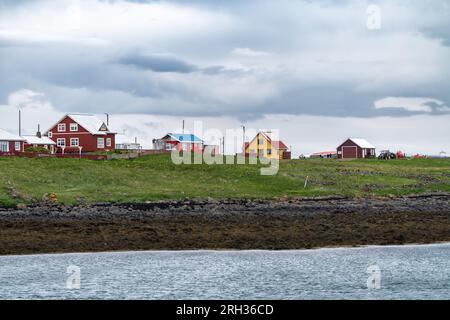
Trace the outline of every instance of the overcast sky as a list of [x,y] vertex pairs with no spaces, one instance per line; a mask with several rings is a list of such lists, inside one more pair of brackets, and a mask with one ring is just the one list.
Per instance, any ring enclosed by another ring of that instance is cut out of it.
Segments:
[[[45,128],[53,124],[65,112],[110,113],[113,125],[131,141],[136,135],[145,146],[151,146],[151,139],[181,126],[181,119],[186,119],[187,127],[193,129],[194,120],[203,120],[205,128],[238,128],[242,124],[255,129],[279,129],[281,138],[294,149],[295,154],[333,149],[348,136],[365,137],[380,149],[388,148],[436,154],[443,150],[450,152],[450,2],[445,0],[351,1],[296,1],[292,0],[256,1],[231,0],[151,1],[98,1],[90,0],[4,1],[0,2],[0,127],[17,132],[17,108],[24,109],[24,131],[34,133],[38,122]],[[370,24],[377,15],[367,8],[374,4],[381,12],[379,24]]]

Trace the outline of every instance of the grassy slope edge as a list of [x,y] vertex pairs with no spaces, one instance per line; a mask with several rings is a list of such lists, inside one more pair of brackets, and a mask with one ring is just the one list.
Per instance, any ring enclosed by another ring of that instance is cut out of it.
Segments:
[[[394,196],[417,194],[432,192],[450,192],[450,159],[422,159],[391,161],[369,160],[341,161],[325,159],[281,161],[279,173],[275,176],[260,176],[260,165],[174,165],[168,155],[153,155],[130,160],[96,161],[77,159],[56,159],[0,158],[0,206],[13,206],[19,203],[29,203],[42,200],[44,195],[52,192],[56,193],[59,202],[68,204],[106,202],[138,202],[167,199],[206,198],[272,198],[326,196],[332,195],[357,197]],[[309,177],[308,186],[304,188],[305,176]]]

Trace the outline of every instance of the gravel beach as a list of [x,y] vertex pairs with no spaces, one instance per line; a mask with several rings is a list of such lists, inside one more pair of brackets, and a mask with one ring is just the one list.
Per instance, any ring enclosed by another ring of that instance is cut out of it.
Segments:
[[297,249],[340,246],[403,244],[412,243],[429,243],[450,241],[450,194],[433,194],[428,195],[391,198],[356,199],[344,198],[327,198],[264,200],[212,200],[162,201],[145,203],[116,205],[104,203],[77,206],[39,205],[16,208],[0,208],[0,255],[21,254],[131,250],[235,249]]

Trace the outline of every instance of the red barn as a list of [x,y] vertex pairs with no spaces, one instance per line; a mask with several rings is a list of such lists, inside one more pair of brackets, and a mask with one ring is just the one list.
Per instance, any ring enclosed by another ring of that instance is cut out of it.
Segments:
[[361,138],[349,138],[337,148],[337,159],[352,159],[371,158],[375,157],[375,147],[370,143],[366,140]]
[[24,147],[25,139],[24,139],[19,136],[14,135],[8,132],[1,129],[0,130],[0,155],[13,155],[24,151]]
[[56,151],[59,153],[90,152],[111,151],[115,151],[115,133],[110,131],[107,125],[95,116],[87,114],[67,114],[45,133],[46,135],[56,143]]

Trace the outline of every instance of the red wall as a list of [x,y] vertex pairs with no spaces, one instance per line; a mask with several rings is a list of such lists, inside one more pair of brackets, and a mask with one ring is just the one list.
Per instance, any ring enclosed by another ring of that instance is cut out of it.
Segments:
[[[79,138],[79,145],[83,147],[82,152],[115,151],[115,134],[111,133],[104,135],[93,135],[88,131],[82,127],[78,123],[78,132],[70,132],[70,123],[75,123],[70,117],[66,117],[61,121],[48,131],[53,133],[51,139],[56,143],[58,138],[66,138],[66,144],[65,153],[75,152],[79,152],[78,147],[70,147],[70,138]],[[97,148],[97,138],[104,138],[105,142],[105,148],[101,149]],[[58,132],[58,124],[62,123],[66,124],[66,132]],[[109,147],[106,146],[106,139],[111,137],[111,146]],[[60,147],[56,147],[59,153],[62,151]]]
[[[357,158],[362,158],[362,148],[361,148],[354,143],[354,142],[349,139],[346,141],[341,145],[337,148],[338,155],[337,156],[338,159],[343,159],[343,152],[342,147],[357,147]],[[341,152],[341,154],[338,153]]]
[[21,150],[20,151],[16,151],[15,148],[15,142],[17,141],[8,141],[9,143],[9,151],[8,153],[4,153],[0,152],[0,155],[14,155],[24,151],[24,142],[22,141],[20,141],[21,146]]
[[166,140],[165,143],[170,144],[174,145],[173,146],[172,148],[178,151],[183,151],[183,145],[187,145],[187,149],[185,151],[200,153],[203,153],[203,148],[201,144],[200,143],[200,147],[198,147],[198,144],[186,143],[183,144],[177,141],[173,140]]

